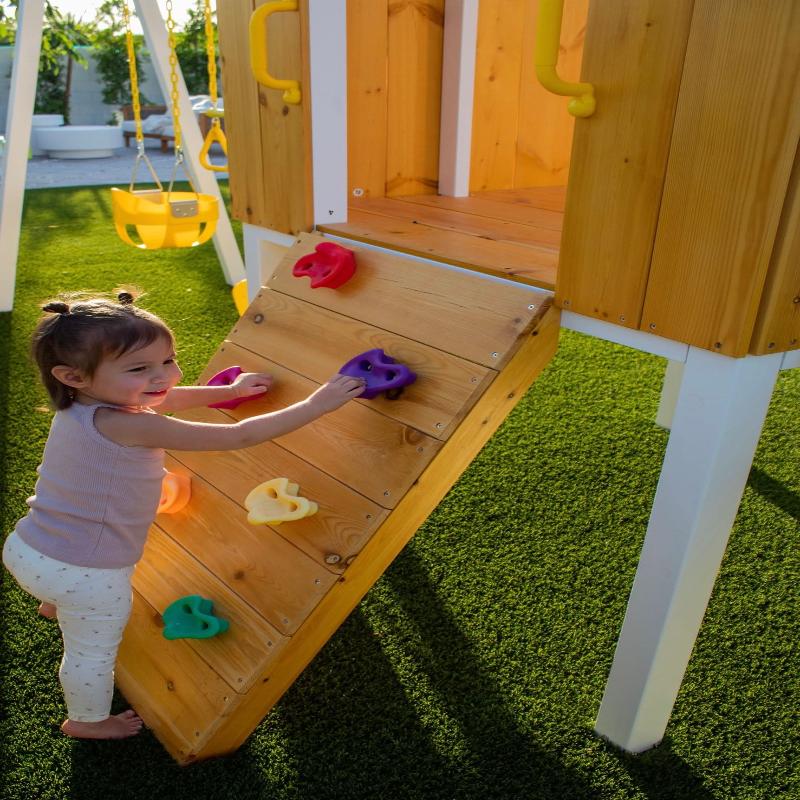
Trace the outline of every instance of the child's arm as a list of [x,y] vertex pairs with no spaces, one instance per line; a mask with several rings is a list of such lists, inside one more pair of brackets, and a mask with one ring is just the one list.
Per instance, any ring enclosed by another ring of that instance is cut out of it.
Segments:
[[272,376],[260,373],[241,373],[232,384],[225,386],[177,386],[171,389],[156,410],[160,413],[167,413],[208,405],[241,397],[257,396],[266,392],[272,386]]
[[103,435],[120,445],[195,451],[241,449],[287,434],[338,408],[364,391],[364,380],[341,375],[336,375],[303,401],[274,412],[255,416],[235,423],[225,424],[196,423],[156,414],[126,412],[105,408],[98,409],[95,416],[95,425]]

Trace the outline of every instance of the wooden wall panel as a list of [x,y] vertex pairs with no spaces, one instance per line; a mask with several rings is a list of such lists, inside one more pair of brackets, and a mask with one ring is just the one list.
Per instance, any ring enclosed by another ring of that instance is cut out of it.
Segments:
[[800,342],[800,151],[798,151],[788,189],[759,311],[750,352],[754,354],[762,354],[797,348]]
[[[344,407],[275,440],[277,444],[385,508],[393,508],[411,484],[422,467],[432,459],[441,447],[441,442],[359,403],[349,403]],[[200,379],[201,384],[218,372],[232,365],[239,365],[245,372],[261,372],[273,375],[275,382],[265,395],[235,409],[225,410],[224,414],[233,419],[245,419],[255,413],[268,413],[305,400],[320,385],[297,373],[226,341],[212,359]],[[189,419],[197,419],[198,409],[180,414]],[[363,439],[365,430],[370,432],[368,440]]]
[[252,9],[263,4],[249,0],[231,0],[220,4],[218,16],[225,87],[226,132],[229,142],[229,171],[234,217],[248,223],[288,233],[310,230],[313,222],[310,151],[309,81],[307,45],[307,0],[300,0],[300,11],[275,13],[269,18],[267,27],[270,74],[279,78],[297,78],[305,97],[300,105],[288,105],[283,102],[281,91],[258,85],[251,72],[249,63],[248,24]]
[[532,292],[525,296],[518,287],[503,281],[487,281],[478,273],[457,269],[441,268],[431,280],[431,264],[411,259],[398,260],[395,255],[368,248],[352,247],[358,267],[354,277],[336,291],[311,289],[307,279],[298,279],[292,275],[292,267],[298,258],[312,251],[325,238],[312,234],[302,236],[273,274],[268,288],[431,346],[478,364],[497,369],[506,363],[519,336],[532,326],[541,311],[543,296]]
[[519,124],[519,105],[522,55],[522,36],[525,25],[525,4],[519,0],[483,0],[479,5],[478,38],[476,54],[470,177],[470,191],[513,188],[516,162],[516,143]]
[[386,196],[435,194],[438,186],[438,147],[440,131],[441,82],[443,44],[444,0],[395,0],[389,4],[388,31],[388,56],[387,166]]
[[[551,185],[566,185],[567,181],[574,119],[566,112],[567,99],[553,95],[541,87],[535,75],[534,43],[539,7],[539,0],[483,0],[479,7],[479,26],[476,63],[470,186],[472,191]],[[559,74],[566,80],[578,80],[585,34],[588,0],[571,0],[565,7],[562,28]]]
[[594,83],[598,106],[594,116],[576,121],[556,292],[556,304],[563,308],[638,329],[660,205],[667,159],[694,0],[644,0],[635,4],[625,0],[604,0],[590,5],[581,80]]
[[348,146],[348,186],[351,203],[363,197],[384,197],[386,188],[387,124],[388,0],[347,0]]
[[790,78],[800,71],[800,5],[793,0],[773,0],[766,4],[743,0],[696,0],[666,179],[641,327],[654,333],[732,356],[742,356],[748,351],[800,133],[800,81]]
[[[213,615],[230,622],[230,634],[223,639],[188,639],[187,643],[235,692],[244,693],[251,687],[259,672],[258,664],[267,665],[277,654],[287,640],[255,610],[198,561],[187,553],[154,524],[149,534],[144,557],[133,574],[133,587],[148,603],[162,614],[174,602],[180,598],[198,594],[213,601]],[[176,465],[173,461],[167,465],[170,470]],[[166,641],[163,647],[171,647]],[[186,475],[189,470],[180,470]]]
[[[535,40],[539,1],[528,1],[527,8],[521,69],[519,109],[519,129],[517,139],[514,188],[533,186],[567,186],[574,123],[574,119],[567,111],[568,98],[554,95],[543,88],[536,78],[533,44]],[[579,81],[587,19],[589,0],[569,0],[564,7],[558,68],[559,76],[568,81]]]
[[[290,369],[302,371],[305,376],[321,384],[339,371],[346,360],[377,347],[416,373],[417,381],[404,389],[399,397],[392,399],[380,396],[367,400],[356,400],[398,421],[439,439],[447,438],[494,374],[490,369],[445,353],[439,349],[315,306],[279,292],[263,289],[258,295],[229,336],[229,341]],[[297,337],[297,328],[303,331],[303,337]]]
[[242,45],[248,41],[248,22],[253,9],[253,0],[229,0],[218,5],[217,17],[222,76],[224,80],[225,123],[228,146],[229,182],[231,194],[231,213],[234,218],[253,224],[264,216],[263,167],[260,134],[259,93],[258,85],[250,70],[247,47]]

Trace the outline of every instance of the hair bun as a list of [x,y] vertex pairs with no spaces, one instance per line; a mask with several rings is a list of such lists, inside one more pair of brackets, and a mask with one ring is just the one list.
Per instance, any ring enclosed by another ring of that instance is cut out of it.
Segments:
[[43,311],[65,315],[70,313],[70,309],[68,304],[60,301],[54,301],[48,303],[42,307]]
[[128,305],[134,303],[134,296],[129,292],[123,291],[118,294],[117,297],[118,302],[123,305]]

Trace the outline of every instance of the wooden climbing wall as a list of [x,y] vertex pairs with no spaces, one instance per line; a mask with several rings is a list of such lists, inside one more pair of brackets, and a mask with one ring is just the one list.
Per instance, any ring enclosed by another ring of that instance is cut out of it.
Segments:
[[[134,611],[122,644],[116,673],[119,687],[173,757],[182,764],[236,750],[269,711],[405,545],[556,352],[559,318],[547,292],[485,275],[364,248],[355,248],[358,266],[355,277],[339,290],[311,290],[307,280],[291,276],[293,263],[323,239],[304,233],[212,358],[200,381],[231,365],[275,375],[275,386],[266,396],[230,411],[203,408],[180,414],[187,419],[222,423],[277,409],[304,398],[354,355],[379,346],[420,376],[398,399],[357,400],[289,435],[241,451],[168,453],[167,468],[192,477],[192,500],[182,512],[158,515],[134,579]],[[300,494],[320,504],[316,516],[274,526],[248,525],[242,500],[255,485],[281,475],[300,485]],[[230,621],[229,631],[210,639],[165,640],[161,612],[176,599],[194,593],[213,600],[215,614]]]

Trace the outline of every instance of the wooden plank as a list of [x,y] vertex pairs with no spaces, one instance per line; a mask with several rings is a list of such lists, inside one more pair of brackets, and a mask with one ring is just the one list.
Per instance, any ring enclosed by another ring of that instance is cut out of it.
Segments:
[[758,355],[797,348],[800,341],[800,153],[795,160],[777,234],[754,331],[750,352]]
[[558,256],[556,248],[536,248],[487,240],[454,231],[446,231],[362,211],[350,206],[348,223],[318,226],[320,231],[366,243],[389,248],[412,255],[439,260],[452,265],[503,277],[548,289],[554,289]]
[[[393,508],[440,447],[440,442],[414,429],[399,423],[362,404],[352,402],[334,412],[276,440],[281,446],[384,507]],[[227,341],[217,352],[200,378],[200,382],[205,382],[215,373],[232,365],[239,365],[246,371],[268,372],[274,376],[275,384],[264,397],[224,413],[234,419],[243,419],[257,413],[267,413],[304,400],[317,388],[319,384]]]
[[444,9],[444,0],[402,0],[388,4],[388,78],[386,182],[386,195],[403,194],[435,193],[438,182],[438,146],[439,142]]
[[[522,225],[500,218],[487,219],[476,215],[464,214],[443,207],[437,202],[415,204],[412,197],[403,199],[385,198],[374,198],[358,205],[359,210],[431,228],[454,231],[494,242],[507,243],[556,250],[560,243],[560,229],[541,228],[531,224]],[[438,200],[440,196],[423,196]]]
[[243,509],[196,474],[192,479],[192,498],[189,506],[179,513],[159,515],[158,526],[283,634],[291,635],[308,615],[336,578],[267,526],[255,526],[248,523]]
[[399,399],[390,400],[382,396],[369,400],[356,400],[397,421],[440,439],[446,439],[494,375],[493,371],[431,347],[304,302],[270,289],[263,289],[228,337],[231,342],[295,371],[301,364],[303,374],[321,384],[338,371],[347,360],[364,351],[378,347],[417,374],[417,382],[405,388]]
[[723,4],[710,0],[696,0],[664,191],[641,329],[731,356],[743,356],[748,350],[800,133],[800,82],[785,79],[800,70],[800,6],[793,0],[773,0],[768,10],[747,0],[736,0]]
[[479,7],[471,152],[470,191],[513,187],[516,164],[517,137],[519,126],[519,96],[525,12],[525,3],[502,0],[482,0]]
[[[542,87],[535,75],[534,47],[540,0],[526,0],[519,96],[519,120],[513,187],[542,186],[567,186],[574,119],[567,111],[567,98],[553,94]],[[558,73],[565,80],[577,82],[579,78],[588,9],[588,0],[572,0],[564,5],[559,52]]]
[[[172,457],[189,471],[195,473],[242,507],[249,491],[257,484],[278,477],[287,477],[300,486],[300,494],[318,503],[319,511],[310,517],[270,528],[329,571],[339,573],[360,550],[388,514],[386,510],[274,443],[265,442],[257,446],[237,451],[171,453]],[[196,409],[182,416],[206,423],[225,423],[231,420],[216,409]]]
[[[285,644],[287,639],[200,563],[155,525],[151,528],[143,558],[137,565],[133,578],[133,587],[150,605],[161,613],[173,602],[182,597],[198,594],[213,601],[215,615],[229,622],[230,627],[225,633],[209,639],[185,639],[194,652],[235,691],[241,693],[246,692],[263,669]],[[168,469],[175,471],[176,464],[172,460]],[[170,647],[172,643],[165,640],[162,647]],[[181,470],[185,475],[189,470]]]
[[259,89],[250,69],[248,48],[240,45],[248,40],[248,22],[253,9],[253,0],[232,0],[220,5],[217,14],[221,66],[225,77],[226,135],[228,142],[228,167],[232,216],[242,221],[254,224],[263,218],[263,165],[260,138]]
[[319,605],[277,660],[254,687],[233,718],[225,719],[195,754],[201,759],[235,750],[278,700],[402,549],[553,356],[557,347],[559,328],[559,312],[553,308],[545,316],[534,335],[526,338],[512,360],[494,382],[406,497]]
[[475,193],[467,197],[450,197],[438,195],[422,195],[394,198],[397,200],[420,206],[424,205],[458,212],[463,215],[471,215],[498,220],[505,220],[522,225],[529,225],[558,232],[560,241],[560,235],[563,225],[563,203],[560,211],[538,208],[525,204],[504,202],[496,198],[498,193]]
[[519,206],[537,209],[543,209],[563,213],[566,205],[566,186],[550,186],[548,187],[526,187],[507,190],[483,192],[481,196],[501,202]]
[[168,641],[163,638],[160,613],[134,591],[133,611],[121,644],[115,669],[115,681],[127,700],[174,758],[182,764],[193,759],[192,753],[221,722],[234,706],[237,695],[220,676],[210,668],[189,644],[182,640]]
[[566,309],[629,327],[639,327],[674,118],[694,0],[677,0],[669,4],[656,0],[632,3],[627,0],[608,0],[590,5],[581,79],[596,85],[597,109],[594,116],[576,121],[555,302]]
[[348,145],[348,183],[350,198],[384,196],[386,188],[387,127],[388,0],[347,0]]
[[547,295],[517,285],[410,259],[372,249],[353,246],[358,267],[355,276],[345,285],[334,291],[310,289],[308,280],[293,277],[291,271],[296,259],[312,251],[325,238],[307,234],[292,248],[269,282],[270,288],[400,335],[432,346],[470,361],[497,369],[501,368],[517,344],[518,337],[530,328]]
[[267,31],[270,74],[278,78],[300,79],[303,98],[300,105],[285,104],[282,98],[282,91],[259,86],[260,138],[264,168],[262,175],[263,216],[252,223],[284,233],[296,233],[302,230],[310,230],[313,224],[310,143],[310,100],[308,75],[307,38],[305,28],[307,21],[307,0],[300,0],[299,12],[282,12],[271,15],[268,20]]

